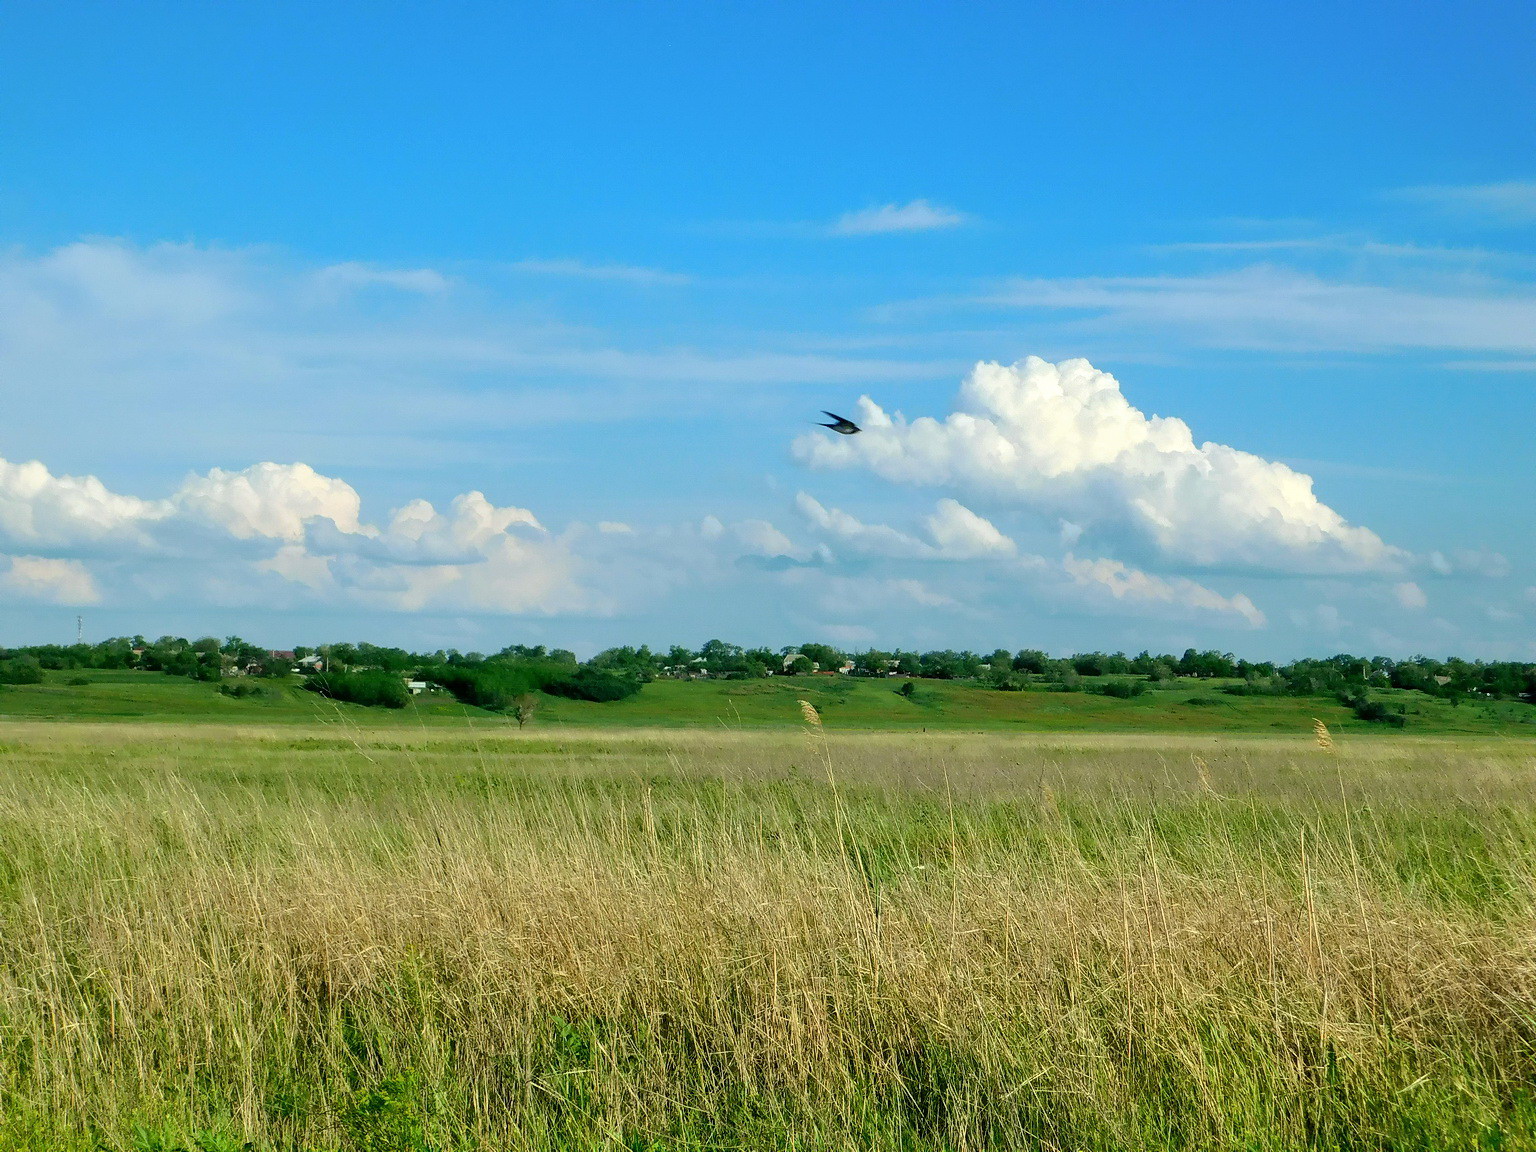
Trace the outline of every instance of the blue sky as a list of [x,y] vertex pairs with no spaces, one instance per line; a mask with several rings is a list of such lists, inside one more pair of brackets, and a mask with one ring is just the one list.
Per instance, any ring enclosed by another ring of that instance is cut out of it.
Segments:
[[[595,649],[616,642],[837,640],[848,645],[1180,649],[1191,644],[1271,657],[1339,650],[1536,657],[1531,427],[1536,366],[1536,15],[1528,5],[356,5],[22,4],[0,16],[0,635],[17,642],[88,632],[239,633],[278,645],[343,637],[487,650],[518,639]],[[820,408],[865,413],[878,426],[846,443],[805,439]]]

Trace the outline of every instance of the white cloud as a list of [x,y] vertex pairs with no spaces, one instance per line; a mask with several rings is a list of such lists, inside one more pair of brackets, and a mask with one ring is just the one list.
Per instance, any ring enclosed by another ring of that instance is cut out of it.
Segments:
[[996,293],[976,302],[1011,308],[1088,312],[1093,317],[1076,323],[1089,329],[1126,328],[1165,334],[1172,331],[1211,347],[1275,350],[1373,351],[1400,348],[1491,350],[1525,353],[1536,350],[1536,294],[1526,285],[1450,279],[1431,289],[1330,281],[1312,274],[1277,267],[1257,267],[1213,275],[1012,280]]
[[921,539],[886,525],[865,523],[839,509],[828,509],[803,491],[796,495],[796,508],[814,528],[858,554],[907,559],[970,560],[1011,556],[1015,550],[1014,542],[1001,532],[989,521],[952,499],[946,498],[939,501],[934,512],[923,521],[929,540]]
[[358,493],[343,481],[318,474],[306,464],[281,465],[269,462],[257,464],[237,473],[214,468],[205,475],[189,477],[169,503],[179,513],[221,528],[237,539],[270,538],[297,541],[303,539],[306,522],[318,518],[329,520],[342,532],[355,533],[362,531],[359,522],[361,503]]
[[165,505],[111,492],[95,477],[55,476],[39,461],[16,464],[0,459],[0,540],[13,546],[72,549],[148,544],[147,528],[168,513]]
[[1246,595],[1225,596],[1184,577],[1163,578],[1146,573],[1111,559],[1080,559],[1068,553],[1061,564],[1075,583],[1084,588],[1107,593],[1115,600],[1138,606],[1163,607],[1239,617],[1252,627],[1259,628],[1266,624],[1265,616]]
[[[442,466],[447,440],[457,448],[490,429],[526,430],[530,425],[652,419],[667,400],[685,401],[708,410],[731,404],[733,386],[852,384],[924,377],[940,363],[845,352],[736,333],[710,347],[562,322],[524,292],[351,291],[348,284],[384,273],[364,265],[337,265],[329,272],[268,249],[225,249],[94,239],[39,254],[0,249],[0,378],[7,382],[6,428],[10,442],[39,451],[89,447],[101,466],[140,467],[145,460],[347,457],[359,464],[422,461]],[[430,286],[430,268],[388,273],[396,285]],[[69,429],[60,413],[88,411],[93,419]]]
[[[395,511],[383,528],[361,520],[361,499],[350,485],[300,464],[262,463],[235,473],[219,469],[189,477],[168,499],[153,501],[112,493],[94,477],[55,477],[39,462],[15,466],[0,459],[0,545],[59,552],[55,557],[25,556],[13,560],[4,582],[6,592],[69,603],[111,601],[114,592],[160,600],[262,603],[274,593],[287,604],[302,602],[400,612],[431,610],[498,613],[606,611],[609,602],[581,586],[581,561],[565,541],[551,536],[528,509],[496,506],[478,491],[459,495],[444,513],[425,500],[412,500]],[[91,564],[108,560],[109,584],[101,591]]]
[[949,559],[973,559],[1011,555],[1015,550],[1014,542],[989,521],[952,499],[944,498],[938,502],[935,512],[925,520],[925,524],[940,554]]
[[1176,563],[1306,572],[1394,570],[1407,556],[1365,528],[1352,526],[1314,495],[1311,478],[1279,463],[1217,443],[1195,444],[1188,426],[1176,418],[1148,417],[1125,399],[1115,378],[1078,359],[1054,365],[1033,357],[1013,366],[979,363],[962,386],[954,412],[945,419],[892,417],[866,397],[860,401],[862,434],[852,437],[803,436],[794,444],[795,457],[816,468],[864,468],[891,482],[969,490],[1017,503],[1052,517],[1063,517]]
[[572,259],[525,259],[510,265],[513,270],[528,274],[602,281],[614,281],[642,285],[681,285],[691,283],[692,277],[684,274],[644,267],[620,264],[594,264]]
[[0,575],[0,600],[17,599],[72,606],[96,604],[102,598],[87,568],[78,561],[26,556],[11,557],[8,566]]
[[1395,198],[1417,202],[1457,214],[1484,217],[1495,221],[1518,224],[1536,221],[1536,181],[1507,181],[1480,185],[1443,186],[1423,186],[1398,190],[1391,195]]
[[1154,245],[1149,249],[1158,252],[1183,253],[1259,253],[1268,252],[1337,253],[1360,257],[1396,260],[1430,260],[1460,262],[1479,262],[1502,258],[1504,254],[1483,249],[1384,242],[1359,236],[1339,235],[1322,235],[1301,237],[1183,242]]
[[923,557],[933,554],[932,546],[887,525],[868,525],[842,510],[826,508],[805,492],[796,495],[796,508],[813,527],[858,554],[894,557]]
[[930,203],[927,199],[917,199],[902,205],[891,203],[844,214],[833,226],[832,231],[840,235],[862,235],[933,230],[956,227],[966,222],[967,218],[963,213]]
[[326,288],[352,288],[383,287],[424,294],[444,293],[452,284],[447,276],[433,269],[388,269],[357,262],[345,262],[323,268],[315,274],[317,283]]
[[1507,558],[1496,551],[1477,549],[1462,549],[1449,552],[1431,551],[1425,558],[1425,562],[1431,571],[1440,576],[1472,576],[1498,580],[1510,574],[1511,566]]
[[1397,601],[1403,608],[1414,611],[1421,610],[1427,607],[1428,602],[1426,594],[1418,584],[1411,582],[1401,582],[1393,586],[1393,593]]

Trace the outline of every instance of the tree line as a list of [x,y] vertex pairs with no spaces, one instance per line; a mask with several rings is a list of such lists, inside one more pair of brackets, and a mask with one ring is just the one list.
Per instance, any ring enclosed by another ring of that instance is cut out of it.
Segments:
[[214,682],[289,677],[300,661],[306,688],[335,699],[399,708],[409,701],[406,678],[429,681],[469,705],[511,712],[532,693],[600,701],[621,700],[656,678],[748,679],[776,675],[844,674],[861,677],[972,681],[1007,692],[1039,684],[1060,691],[1092,691],[1129,697],[1184,678],[1223,682],[1220,690],[1236,695],[1335,696],[1366,718],[1392,720],[1369,695],[1372,688],[1412,689],[1458,703],[1472,697],[1536,702],[1536,663],[1339,655],[1280,663],[1248,660],[1214,650],[1135,654],[1091,652],[1056,658],[1041,649],[890,651],[871,649],[852,653],[815,641],[778,648],[746,647],[714,638],[696,649],[621,646],[607,649],[583,662],[570,650],[513,644],[491,654],[450,649],[422,652],[363,643],[334,643],[276,653],[234,636],[223,639],[132,636],[85,644],[0,648],[0,684],[38,683],[46,670],[133,669]]

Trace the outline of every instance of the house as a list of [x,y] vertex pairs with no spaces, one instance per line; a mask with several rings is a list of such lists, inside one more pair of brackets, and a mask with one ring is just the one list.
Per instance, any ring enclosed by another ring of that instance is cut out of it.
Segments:
[[420,695],[430,690],[430,686],[428,682],[417,680],[406,680],[406,686],[412,695]]

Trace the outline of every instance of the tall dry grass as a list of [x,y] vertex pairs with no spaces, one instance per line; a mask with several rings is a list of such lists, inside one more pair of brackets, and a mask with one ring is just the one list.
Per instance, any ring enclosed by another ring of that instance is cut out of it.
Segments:
[[0,774],[0,1148],[536,1148],[1520,1148],[1533,1144],[1536,809],[1531,746],[1345,741],[1323,754],[1304,732],[1293,741],[1087,740],[739,735],[380,734],[40,727],[6,733]]

